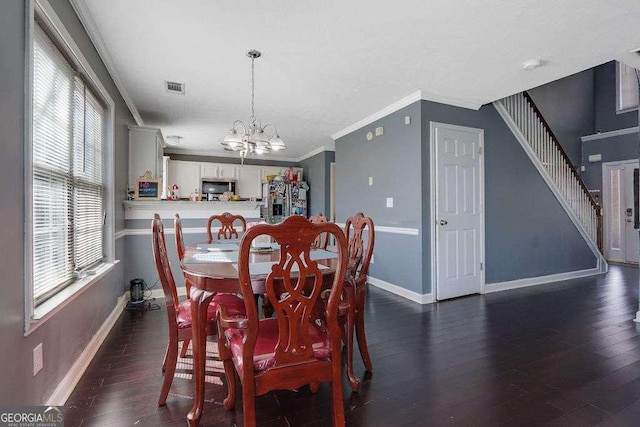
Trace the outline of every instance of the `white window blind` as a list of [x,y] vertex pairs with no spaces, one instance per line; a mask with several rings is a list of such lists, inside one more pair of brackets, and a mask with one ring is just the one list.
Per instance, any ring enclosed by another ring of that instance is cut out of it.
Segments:
[[622,112],[632,110],[638,108],[638,83],[635,71],[635,69],[617,61],[617,74],[616,78],[617,86],[617,95],[616,97],[617,101],[616,112]]
[[89,267],[103,259],[103,182],[104,108],[41,28],[37,24],[34,41],[33,100],[33,255],[33,295],[36,305],[74,281],[82,269]]

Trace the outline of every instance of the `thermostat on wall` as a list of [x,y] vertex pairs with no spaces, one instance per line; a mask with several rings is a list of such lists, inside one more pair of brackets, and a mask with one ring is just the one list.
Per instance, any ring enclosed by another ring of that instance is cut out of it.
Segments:
[[602,161],[602,155],[600,154],[592,154],[594,155],[589,155],[588,158],[589,162],[598,162]]

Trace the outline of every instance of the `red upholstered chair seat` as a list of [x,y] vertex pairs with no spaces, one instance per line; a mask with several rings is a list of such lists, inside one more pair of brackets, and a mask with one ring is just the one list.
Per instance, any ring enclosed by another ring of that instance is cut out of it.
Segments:
[[[245,308],[244,301],[236,295],[224,293],[215,295],[208,307],[207,314],[207,321],[210,322],[215,321],[217,309],[219,304],[225,305],[227,308],[227,313],[232,316],[239,315],[245,315]],[[178,329],[190,328],[192,324],[191,307],[191,299],[188,299],[178,304],[177,315]]]
[[[276,317],[259,320],[259,332],[254,353],[254,369],[257,371],[263,371],[273,366],[275,362],[274,354],[278,339],[278,325]],[[309,324],[309,333],[312,339],[313,354],[316,359],[323,360],[330,358],[331,348],[329,338],[324,327],[313,324]],[[224,331],[228,341],[234,362],[240,375],[242,375],[243,367],[242,358],[244,330],[231,328]]]

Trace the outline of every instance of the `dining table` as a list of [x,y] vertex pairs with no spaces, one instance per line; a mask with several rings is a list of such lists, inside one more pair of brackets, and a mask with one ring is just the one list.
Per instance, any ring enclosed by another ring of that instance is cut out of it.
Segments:
[[[207,310],[212,298],[218,293],[241,293],[237,264],[240,245],[240,239],[229,239],[203,242],[187,246],[179,265],[190,284],[190,290],[192,321],[193,373],[195,393],[193,406],[186,417],[190,426],[198,425],[204,407]],[[250,250],[249,270],[254,295],[265,294],[265,281],[273,265],[279,262],[281,253],[278,243],[263,242]],[[314,249],[309,252],[311,260],[317,261],[326,282],[330,282],[337,266],[337,253],[323,249]]]

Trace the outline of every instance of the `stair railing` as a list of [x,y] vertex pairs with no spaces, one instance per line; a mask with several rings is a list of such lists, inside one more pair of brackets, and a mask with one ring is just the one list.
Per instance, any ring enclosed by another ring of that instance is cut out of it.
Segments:
[[586,233],[602,252],[603,239],[602,234],[602,220],[601,207],[594,199],[577,171],[573,166],[558,140],[528,93],[524,92],[510,96],[499,101],[525,138],[529,146],[542,164],[559,192]]

